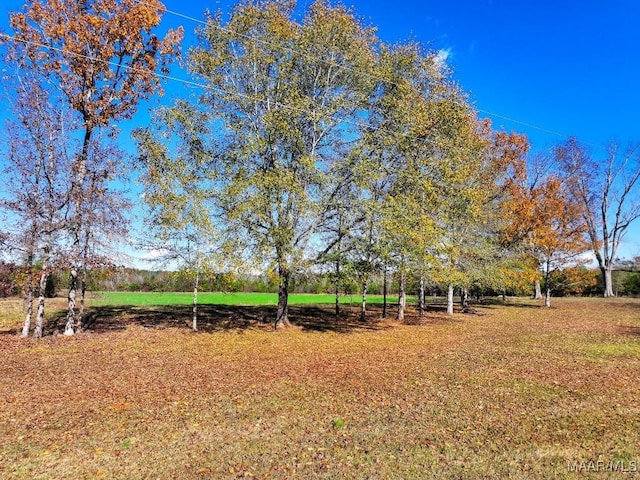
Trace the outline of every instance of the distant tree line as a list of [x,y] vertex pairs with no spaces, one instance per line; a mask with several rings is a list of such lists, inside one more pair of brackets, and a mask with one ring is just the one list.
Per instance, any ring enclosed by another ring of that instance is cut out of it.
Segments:
[[[192,290],[192,277],[184,271],[145,270],[121,267],[102,270],[91,270],[86,283],[90,291],[174,292],[188,292]],[[555,271],[550,278],[550,288],[555,296],[600,296],[604,294],[599,269],[577,266]],[[278,283],[274,275],[236,275],[225,272],[206,275],[201,279],[200,290],[204,292],[248,292],[277,293]],[[613,287],[618,296],[639,296],[640,290],[640,259],[618,261],[613,272]],[[25,271],[24,266],[0,261],[0,297],[4,298],[24,295]],[[331,273],[308,273],[296,277],[291,289],[292,293],[330,294],[335,292]],[[49,298],[64,295],[67,282],[65,270],[56,270],[49,274],[44,297]],[[469,292],[473,296],[498,296],[504,293],[510,296],[531,296],[531,288],[511,289],[506,292],[488,289],[476,289]],[[372,276],[369,288],[369,294],[383,295],[384,291],[384,278],[377,274]],[[359,296],[360,288],[356,279],[343,283],[341,295]],[[442,296],[446,294],[446,289],[436,284],[429,284],[425,286],[428,296]],[[417,295],[420,289],[420,279],[411,277],[407,283],[407,293]],[[398,279],[394,278],[389,283],[388,292],[398,292]]]

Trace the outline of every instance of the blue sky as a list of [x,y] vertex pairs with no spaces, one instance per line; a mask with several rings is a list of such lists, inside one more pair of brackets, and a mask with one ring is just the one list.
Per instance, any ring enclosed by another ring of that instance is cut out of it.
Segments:
[[[544,149],[571,134],[593,145],[605,145],[612,140],[627,142],[640,140],[639,122],[634,118],[640,110],[640,27],[640,2],[633,0],[538,1],[508,0],[435,0],[417,1],[345,0],[366,24],[377,27],[379,36],[386,41],[419,40],[448,55],[447,62],[453,69],[454,76],[483,115],[491,117],[496,125],[527,133],[536,149]],[[226,0],[192,1],[164,0],[169,11],[201,19],[205,9],[230,11],[235,2]],[[188,38],[197,24],[169,12],[164,19],[166,24],[183,24]],[[7,30],[7,11],[21,9],[24,0],[2,0],[5,7],[0,23],[0,29]],[[313,0],[299,0],[301,8]]]
[[[418,40],[448,55],[447,62],[453,69],[455,78],[468,93],[481,114],[492,118],[496,126],[527,133],[536,149],[544,150],[571,134],[592,145],[605,145],[614,139],[623,143],[640,140],[639,122],[634,118],[640,110],[640,90],[638,86],[640,74],[640,3],[635,0],[536,1],[510,0],[435,0],[417,1],[345,0],[366,24],[377,27],[379,37],[388,42]],[[234,3],[226,0],[182,2],[178,0],[164,0],[168,10],[201,19],[205,9],[229,11]],[[183,23],[187,32],[193,31],[195,23],[168,13],[166,21]],[[312,0],[300,0],[300,7],[310,4]]]
[[[640,141],[640,123],[637,119],[640,103],[640,2],[633,0],[555,0],[460,0],[456,1],[438,0],[414,1],[344,0],[366,24],[377,27],[379,37],[388,42],[416,40],[441,50],[458,81],[482,116],[491,118],[495,126],[528,134],[534,150],[545,152],[553,145],[572,135],[591,145],[595,156],[605,156],[604,146],[613,139],[623,144]],[[205,9],[229,11],[235,2],[226,0],[196,1],[164,0],[169,11],[201,19]],[[184,24],[187,46],[196,23],[168,12],[165,24]],[[628,235],[623,255],[640,255],[640,237]],[[4,12],[21,9],[24,0],[3,0]],[[0,29],[7,30],[7,16],[5,12],[0,21]],[[178,93],[183,85],[168,85],[169,92]],[[312,0],[299,0],[299,5],[304,8]],[[142,111],[138,121],[147,116]]]

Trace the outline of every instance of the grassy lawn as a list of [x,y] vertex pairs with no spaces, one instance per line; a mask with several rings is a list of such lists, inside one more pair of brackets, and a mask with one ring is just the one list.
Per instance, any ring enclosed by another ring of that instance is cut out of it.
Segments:
[[[640,376],[640,300],[554,299],[554,308],[548,310],[531,301],[474,307],[478,314],[446,316],[435,310],[422,319],[410,317],[411,325],[381,320],[376,309],[367,323],[356,322],[356,307],[346,307],[344,318],[334,319],[330,307],[296,307],[291,314],[297,326],[279,333],[251,318],[251,311],[243,307],[204,311],[203,325],[217,326],[199,333],[190,332],[177,317],[188,314],[188,308],[172,310],[104,308],[89,331],[72,337],[50,336],[40,341],[17,339],[15,329],[0,336],[0,479],[167,479],[284,478],[406,479],[639,478],[640,472],[606,471],[640,469],[640,403],[637,395]],[[106,319],[113,328],[99,328]],[[176,317],[175,322],[164,321],[165,315]],[[224,323],[217,317],[229,314]]]
[[[91,301],[91,305],[133,305],[137,306],[170,305],[187,305],[192,303],[192,294],[180,292],[101,292],[94,295]],[[277,293],[240,293],[204,292],[198,294],[198,303],[203,304],[232,305],[277,305]],[[289,304],[294,305],[317,304],[335,304],[335,296],[330,294],[290,294]],[[359,295],[346,295],[340,297],[340,303],[345,304],[357,304],[360,300]],[[383,299],[382,295],[372,295],[368,297],[368,303],[378,304],[382,303]],[[389,296],[387,301],[392,302],[397,301],[397,297]]]

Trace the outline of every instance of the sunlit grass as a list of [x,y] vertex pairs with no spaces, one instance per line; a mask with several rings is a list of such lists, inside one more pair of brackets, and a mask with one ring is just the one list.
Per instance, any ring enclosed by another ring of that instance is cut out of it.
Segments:
[[[567,465],[585,461],[615,462],[628,468],[640,459],[640,405],[637,400],[637,380],[640,376],[640,302],[636,300],[558,299],[550,310],[532,301],[477,307],[477,315],[447,315],[431,312],[415,325],[376,321],[371,328],[344,333],[293,328],[281,333],[255,328],[196,334],[185,328],[153,329],[132,324],[127,329],[23,341],[12,335],[0,335],[0,376],[0,478],[24,479],[131,478],[374,478],[385,479],[430,478],[456,479],[585,478],[585,472],[571,472]],[[634,478],[635,473],[600,471],[596,478]]]
[[[190,305],[193,300],[193,294],[185,292],[100,292],[92,295],[89,304],[94,306],[115,305],[149,306],[154,305]],[[197,301],[201,304],[232,305],[277,305],[277,293],[227,292],[199,292]],[[288,303],[292,305],[335,304],[335,295],[329,294],[290,294]],[[340,304],[358,304],[361,300],[358,295],[340,295]],[[368,303],[379,304],[383,302],[383,295],[371,295],[367,297]],[[389,296],[388,302],[397,302],[397,297]]]

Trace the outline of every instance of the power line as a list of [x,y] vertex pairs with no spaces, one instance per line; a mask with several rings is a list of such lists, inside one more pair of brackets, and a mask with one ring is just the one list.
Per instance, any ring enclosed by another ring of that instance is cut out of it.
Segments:
[[[66,55],[120,68],[137,72],[148,74],[164,80],[168,80],[177,82],[205,90],[215,90],[226,95],[235,96],[242,99],[264,103],[266,101],[254,96],[237,92],[230,92],[218,87],[196,82],[146,69],[129,66],[123,67],[120,63],[113,61],[98,59],[87,55],[74,52],[50,45],[22,39],[2,33],[0,33],[0,37],[10,41],[26,44],[40,48],[48,49]],[[316,113],[311,111],[279,102],[279,106],[295,111],[299,113],[311,114]],[[370,125],[345,119],[340,119],[341,122],[346,123],[365,128],[371,128]]]
[[[477,112],[514,123],[528,128],[540,131],[546,134],[566,139],[572,136],[523,121],[490,111],[478,108],[474,108]],[[273,43],[244,34],[232,31],[220,25],[215,25],[218,29],[231,34],[248,40],[255,43],[260,43],[264,45],[273,45]],[[174,16],[188,20],[201,25],[207,25],[207,21],[166,8],[165,12]],[[383,78],[377,75],[365,73],[369,77],[398,87],[397,83]],[[597,148],[607,150],[607,146],[581,141],[582,144]],[[347,69],[349,71],[354,72],[353,68],[346,67],[321,59],[320,61],[331,66],[336,66]],[[292,54],[299,53],[292,49],[286,49]],[[305,54],[303,55],[309,58],[309,55]]]
[[[159,79],[178,82],[191,87],[201,88],[205,90],[215,90],[226,95],[234,96],[252,101],[265,102],[259,98],[238,92],[229,92],[221,88],[170,75],[131,66],[127,66],[126,69],[152,75]],[[122,64],[112,61],[99,59],[50,45],[22,39],[2,33],[0,33],[0,37],[14,42],[18,42],[58,52],[63,55],[69,55],[91,61],[122,68]],[[478,112],[515,123],[533,129],[562,138],[567,138],[570,136],[558,132],[492,112],[477,108],[473,108]],[[244,38],[255,44],[273,45],[273,43],[244,34],[232,31],[220,25],[216,25],[216,28],[238,37]],[[336,122],[349,124],[358,127],[376,131],[383,131],[384,128],[358,122],[345,118],[331,118]],[[200,24],[207,25],[207,21],[166,8],[165,12],[174,16]],[[314,114],[314,112],[280,102],[280,106],[299,113]],[[386,79],[380,76],[364,72],[366,76],[388,84],[398,86],[397,82]],[[353,68],[325,60],[319,59],[323,63],[356,73]],[[309,54],[288,48],[289,53],[309,57]],[[606,148],[602,146],[581,142],[599,148]],[[319,60],[314,57],[314,62]]]
[[514,123],[525,126],[531,128],[536,129],[548,134],[566,138],[570,136],[541,127],[515,119],[499,114],[484,110],[475,108],[477,111],[482,113]]

